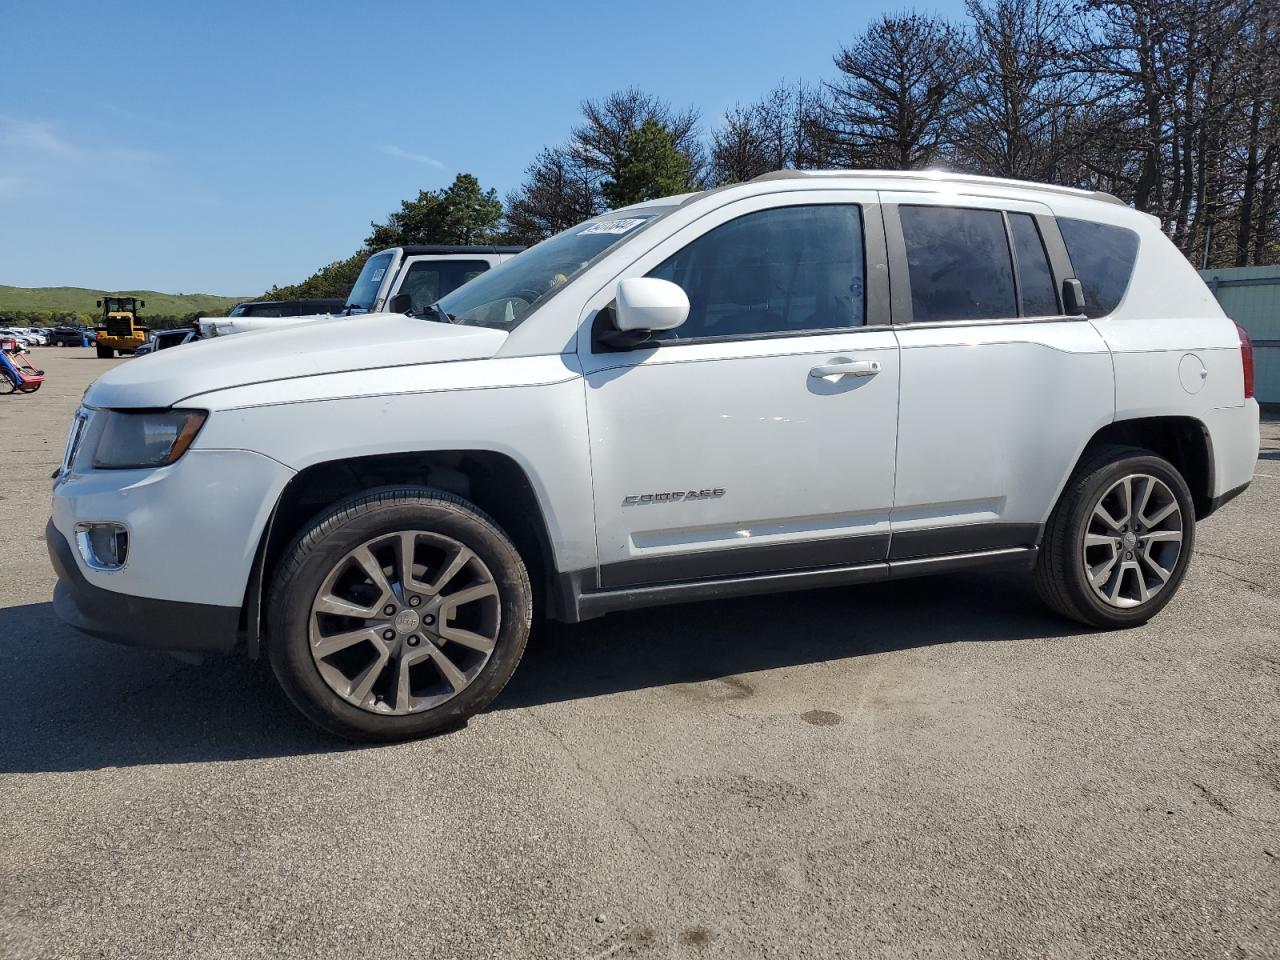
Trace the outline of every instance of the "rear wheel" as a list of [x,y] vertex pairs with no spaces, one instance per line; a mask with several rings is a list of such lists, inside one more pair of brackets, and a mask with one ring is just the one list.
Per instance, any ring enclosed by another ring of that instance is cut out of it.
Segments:
[[104,359],[112,358],[114,354],[114,350],[111,348],[97,345],[96,350],[97,358]]
[[309,526],[285,552],[268,600],[268,653],[272,668],[286,694],[305,715],[330,732],[355,740],[394,740],[418,737],[455,727],[488,705],[507,683],[525,650],[531,617],[531,591],[526,568],[511,542],[491,519],[459,496],[422,487],[379,489],[349,500]]
[[1097,449],[1078,466],[1048,522],[1036,569],[1036,588],[1047,604],[1064,616],[1096,627],[1113,628],[1144,624],[1171,600],[1186,574],[1194,543],[1194,505],[1185,480],[1169,462],[1141,448],[1110,446]]
[[15,382],[10,376],[7,370],[0,369],[0,395],[4,395],[13,393],[17,386]]

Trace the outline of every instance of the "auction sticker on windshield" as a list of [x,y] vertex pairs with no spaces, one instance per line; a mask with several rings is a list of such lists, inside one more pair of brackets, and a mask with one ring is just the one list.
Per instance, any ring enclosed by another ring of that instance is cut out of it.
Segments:
[[579,235],[604,234],[623,234],[646,222],[648,218],[630,218],[599,221],[579,232]]

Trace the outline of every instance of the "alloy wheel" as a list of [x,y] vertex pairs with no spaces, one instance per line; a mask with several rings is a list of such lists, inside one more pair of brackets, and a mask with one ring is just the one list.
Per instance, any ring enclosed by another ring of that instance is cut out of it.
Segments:
[[457,696],[481,674],[495,650],[501,622],[500,590],[490,570],[473,550],[451,537],[428,531],[403,531],[372,538],[346,554],[330,571],[312,601],[309,623],[309,648],[323,681],[344,700],[368,712],[400,716],[432,709]]
[[1119,608],[1133,608],[1148,602],[1161,591],[1173,576],[1182,554],[1184,534],[1184,517],[1177,498],[1166,482],[1148,474],[1133,474],[1118,480],[1106,490],[1094,505],[1084,533],[1081,554],[1085,577],[1096,597],[1109,606]]

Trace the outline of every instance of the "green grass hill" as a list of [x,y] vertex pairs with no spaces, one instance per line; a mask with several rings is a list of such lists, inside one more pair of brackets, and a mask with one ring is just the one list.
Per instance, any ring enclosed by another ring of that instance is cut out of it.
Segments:
[[136,296],[146,301],[146,306],[140,310],[141,316],[181,316],[193,313],[226,314],[235,304],[252,297],[227,297],[208,294],[169,294],[146,290],[102,291],[71,287],[26,288],[0,285],[0,317],[9,312],[65,313],[96,316],[99,312],[94,302],[106,294]]

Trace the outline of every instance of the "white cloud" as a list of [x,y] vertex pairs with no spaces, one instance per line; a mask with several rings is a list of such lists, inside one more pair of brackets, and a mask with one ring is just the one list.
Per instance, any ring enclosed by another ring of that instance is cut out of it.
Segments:
[[55,132],[51,124],[43,121],[26,121],[6,116],[0,115],[0,148],[16,153],[67,156],[76,152],[71,144]]
[[427,165],[437,168],[443,168],[445,164],[428,155],[412,152],[395,145],[382,145],[377,148],[380,152],[393,157]]
[[51,189],[58,183],[62,189],[79,185],[137,183],[150,176],[163,157],[153,151],[140,147],[94,141],[87,131],[76,130],[76,136],[64,136],[53,122],[40,119],[24,119],[0,113],[0,197],[14,197],[24,193],[36,193]]

